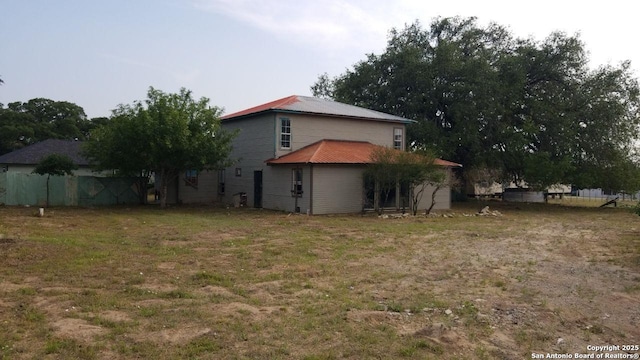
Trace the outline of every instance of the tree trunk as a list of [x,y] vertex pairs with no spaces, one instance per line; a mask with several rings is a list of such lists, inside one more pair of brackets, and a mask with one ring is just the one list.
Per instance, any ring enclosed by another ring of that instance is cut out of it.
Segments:
[[167,207],[167,192],[168,187],[165,182],[165,184],[162,185],[160,191],[160,207],[164,209],[165,208]]
[[410,191],[411,211],[413,216],[416,216],[418,208],[419,198],[417,198],[417,195],[414,188],[413,189],[413,184],[410,184]]
[[140,175],[136,183],[139,193],[139,201],[141,205],[145,205],[147,202],[147,185],[149,182],[149,178],[143,173],[138,174]]
[[429,208],[427,209],[426,210],[426,214],[428,215],[434,207],[436,203],[436,194],[437,192],[440,188],[440,186],[435,186],[435,187],[431,195],[431,203]]
[[167,198],[168,186],[167,182],[168,182],[167,178],[168,176],[167,171],[163,169],[160,173],[160,207],[163,209],[167,207]]

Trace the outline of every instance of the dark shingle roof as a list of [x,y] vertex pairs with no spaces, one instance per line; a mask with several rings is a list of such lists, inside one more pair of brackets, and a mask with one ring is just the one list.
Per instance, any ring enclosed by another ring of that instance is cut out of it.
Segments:
[[324,116],[333,116],[371,120],[402,123],[408,124],[415,121],[401,117],[356,106],[325,99],[304,96],[293,95],[244,110],[223,116],[221,120],[226,121],[269,112],[286,112],[293,113],[314,114]]
[[53,139],[48,139],[12,152],[0,156],[0,164],[29,165],[36,165],[45,157],[51,154],[56,154],[65,155],[72,159],[75,164],[79,166],[89,166],[89,161],[80,154],[82,141],[73,141]]

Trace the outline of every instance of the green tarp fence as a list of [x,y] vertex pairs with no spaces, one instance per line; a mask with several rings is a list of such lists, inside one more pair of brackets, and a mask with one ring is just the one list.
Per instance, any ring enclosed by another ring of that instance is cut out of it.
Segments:
[[[126,204],[137,204],[139,200],[138,191],[136,185],[137,178],[100,177],[84,176],[51,176],[49,182],[49,206],[92,206]],[[44,206],[47,201],[47,176],[27,173],[19,173],[5,172],[0,174],[0,204],[9,205],[17,205]]]

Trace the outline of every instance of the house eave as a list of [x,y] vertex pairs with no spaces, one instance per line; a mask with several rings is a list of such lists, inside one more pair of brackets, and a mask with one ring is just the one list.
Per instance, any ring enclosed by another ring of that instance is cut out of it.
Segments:
[[417,123],[417,121],[408,119],[403,120],[397,119],[380,118],[362,117],[338,114],[292,110],[284,109],[268,109],[261,111],[237,116],[229,118],[224,118],[220,119],[223,123],[255,117],[271,113],[277,113],[297,115],[307,115],[323,117],[346,119],[368,121],[392,123],[408,125],[409,124]]

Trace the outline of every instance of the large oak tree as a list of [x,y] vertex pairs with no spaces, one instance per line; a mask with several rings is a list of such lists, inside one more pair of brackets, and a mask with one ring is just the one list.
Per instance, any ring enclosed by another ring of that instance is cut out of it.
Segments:
[[42,98],[35,98],[25,102],[13,102],[5,106],[0,106],[0,155],[32,144],[41,141],[49,139],[85,140],[92,129],[102,122],[102,118],[88,120],[83,108],[73,103]]
[[411,147],[433,149],[440,156],[465,165],[465,169],[498,168],[501,181],[526,182],[530,187],[542,188],[559,182],[570,183],[580,187],[610,187],[617,190],[634,190],[640,187],[634,144],[638,138],[640,101],[638,82],[632,75],[629,63],[590,69],[584,45],[579,37],[556,32],[541,41],[514,38],[506,28],[493,24],[481,28],[474,18],[437,18],[426,29],[416,22],[400,30],[392,29],[384,54],[370,54],[344,73],[332,78],[328,74],[321,75],[311,89],[314,95],[390,113],[418,121],[407,129]]

